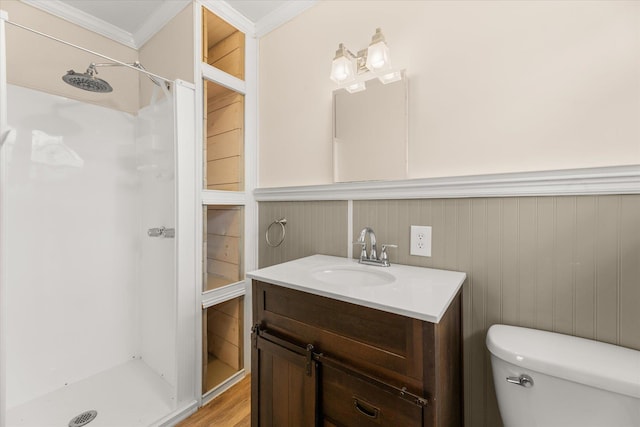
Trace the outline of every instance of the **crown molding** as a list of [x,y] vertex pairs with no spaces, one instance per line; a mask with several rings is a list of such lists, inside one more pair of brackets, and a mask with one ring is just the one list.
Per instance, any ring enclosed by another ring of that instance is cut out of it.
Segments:
[[255,24],[250,20],[235,9],[228,3],[223,0],[200,0],[201,4],[221,18],[248,36],[255,36]]
[[285,3],[255,23],[255,37],[260,38],[296,17],[317,3],[318,0],[298,0]]
[[186,7],[191,3],[191,0],[173,0],[169,1],[163,2],[161,6],[154,10],[154,11],[139,29],[133,35],[133,39],[135,44],[139,49]]
[[49,13],[60,18],[106,37],[117,42],[134,49],[138,48],[136,45],[132,34],[124,30],[85,12],[70,6],[58,0],[20,0],[24,3]]
[[[133,34],[114,25],[58,0],[19,0],[24,3],[39,9],[131,48],[138,50],[172,19],[189,4],[192,0],[176,0],[164,2],[152,13],[139,30]],[[214,12],[223,19],[249,36],[260,37],[265,35],[294,18],[314,5],[319,0],[300,0],[287,2],[255,23],[250,20],[233,8],[230,4],[223,0],[200,0],[200,4]]]
[[147,19],[140,29],[133,34],[107,22],[58,0],[21,0],[22,2],[101,35],[126,46],[137,50],[141,47],[154,35],[190,3],[190,0],[178,0],[163,2]]
[[254,194],[256,201],[351,200],[404,199],[491,197],[550,196],[579,195],[632,194],[640,194],[640,165],[530,172],[508,173],[470,176],[392,181],[377,181],[308,186],[255,189]]

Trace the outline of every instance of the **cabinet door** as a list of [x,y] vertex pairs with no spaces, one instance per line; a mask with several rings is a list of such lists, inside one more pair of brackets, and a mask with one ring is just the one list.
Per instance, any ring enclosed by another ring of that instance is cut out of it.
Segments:
[[291,427],[316,426],[317,390],[317,364],[313,361],[308,362],[306,355],[298,353],[280,346],[258,336],[252,354],[252,427]]

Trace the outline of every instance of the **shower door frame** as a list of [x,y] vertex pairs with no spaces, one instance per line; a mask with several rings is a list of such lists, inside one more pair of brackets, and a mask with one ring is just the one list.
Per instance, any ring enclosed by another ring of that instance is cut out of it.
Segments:
[[196,411],[199,403],[200,389],[200,379],[194,367],[198,360],[199,350],[196,332],[199,326],[199,302],[196,296],[199,292],[197,269],[197,252],[198,230],[196,223],[200,220],[198,174],[195,138],[196,134],[196,88],[194,84],[179,80],[174,80],[175,179],[176,199],[176,304],[176,323],[177,405],[176,412],[168,419],[167,425],[173,425],[170,421],[182,419],[185,415]]

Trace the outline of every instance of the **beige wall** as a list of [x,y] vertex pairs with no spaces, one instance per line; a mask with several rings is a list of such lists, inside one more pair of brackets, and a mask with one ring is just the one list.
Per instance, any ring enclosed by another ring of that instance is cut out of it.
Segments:
[[[107,80],[114,89],[112,93],[103,94],[93,93],[74,88],[63,82],[61,78],[70,69],[83,73],[91,62],[108,62],[101,58],[7,24],[7,78],[9,83],[133,113],[138,110],[138,80],[134,70],[122,68],[99,69],[99,77]],[[2,0],[0,8],[8,12],[10,20],[72,43],[125,62],[134,62],[138,57],[137,51],[35,8],[15,0]]]
[[[177,15],[164,27],[139,49],[139,60],[147,70],[170,79],[181,79],[193,83],[194,77],[194,37],[193,4],[191,3]],[[148,105],[152,95],[153,85],[148,78],[141,76],[140,85],[140,106]]]
[[331,93],[334,87],[328,77],[334,52],[341,41],[354,51],[367,46],[376,27],[382,27],[390,46],[393,65],[407,69],[409,78],[410,122],[409,178],[414,178],[636,164],[640,162],[640,1],[321,1],[313,7],[260,40],[259,187],[266,187],[331,183],[332,178]]
[[[637,308],[640,300],[640,195],[613,195],[609,196],[581,196],[353,201],[353,223],[354,235],[364,226],[372,226],[379,242],[399,244],[399,248],[390,252],[391,263],[465,271],[469,275],[463,287],[463,306],[465,421],[466,427],[497,427],[501,425],[492,381],[489,355],[485,347],[486,330],[494,323],[503,323],[559,332],[612,343],[640,350],[640,312]],[[316,253],[344,256],[349,238],[345,235],[347,228],[346,202],[271,202],[259,204],[260,230],[259,260],[262,267]],[[433,229],[432,258],[409,256],[409,225],[431,225]],[[281,248],[269,248],[264,242],[264,233],[269,222],[282,217],[288,218],[286,241]]]

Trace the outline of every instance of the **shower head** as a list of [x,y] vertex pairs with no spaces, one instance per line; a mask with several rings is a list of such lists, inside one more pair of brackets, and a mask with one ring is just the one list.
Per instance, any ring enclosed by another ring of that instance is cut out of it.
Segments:
[[98,74],[97,67],[113,67],[126,66],[130,68],[134,68],[140,70],[145,73],[150,80],[156,85],[162,88],[170,89],[170,83],[164,79],[159,79],[155,77],[144,68],[140,62],[136,61],[129,64],[119,62],[105,63],[90,63],[85,73],[77,73],[73,70],[69,70],[62,78],[66,83],[78,88],[89,91],[103,93],[112,92],[113,88],[104,80],[94,76]]
[[73,70],[69,70],[66,75],[62,76],[63,81],[77,88],[93,92],[105,93],[114,91],[113,88],[105,81],[94,76],[97,74],[96,65],[92,63],[86,71],[85,73],[77,73]]

